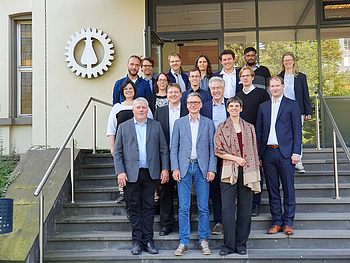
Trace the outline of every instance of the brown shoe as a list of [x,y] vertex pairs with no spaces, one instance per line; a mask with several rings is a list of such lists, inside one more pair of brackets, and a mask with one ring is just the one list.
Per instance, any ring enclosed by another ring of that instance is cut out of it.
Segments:
[[284,234],[287,235],[293,235],[294,233],[294,231],[292,227],[290,226],[284,226],[283,229]]
[[273,225],[267,232],[267,234],[275,234],[279,232],[282,232],[282,228],[281,226]]

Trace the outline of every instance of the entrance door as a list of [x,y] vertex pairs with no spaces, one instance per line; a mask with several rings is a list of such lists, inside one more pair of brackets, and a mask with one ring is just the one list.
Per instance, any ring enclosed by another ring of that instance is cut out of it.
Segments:
[[163,59],[162,59],[164,67],[163,66],[163,71],[169,71],[168,55],[173,52],[179,53],[181,57],[183,70],[188,71],[192,69],[195,65],[195,62],[199,55],[206,55],[209,57],[212,67],[214,71],[218,70],[219,66],[218,62],[219,44],[218,40],[188,40],[184,41],[165,42],[163,48]]

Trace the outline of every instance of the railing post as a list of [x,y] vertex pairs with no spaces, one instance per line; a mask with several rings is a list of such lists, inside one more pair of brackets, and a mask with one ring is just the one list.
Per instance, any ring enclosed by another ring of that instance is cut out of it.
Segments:
[[319,150],[321,149],[320,142],[320,126],[319,111],[319,107],[318,94],[316,91],[315,98],[315,107],[316,123],[316,149]]
[[93,107],[93,129],[92,133],[93,131],[92,137],[93,135],[93,144],[92,146],[93,154],[96,154],[96,104],[94,100]]
[[75,141],[73,137],[71,140],[71,148],[70,155],[71,169],[70,173],[71,185],[71,203],[73,203],[75,202],[74,193],[74,150],[75,144],[74,146]]
[[335,199],[340,199],[339,188],[338,168],[337,159],[337,142],[336,133],[334,129],[333,130],[333,157],[334,175],[335,193]]
[[39,262],[42,263],[43,263],[44,251],[44,198],[43,189],[40,193],[39,204]]

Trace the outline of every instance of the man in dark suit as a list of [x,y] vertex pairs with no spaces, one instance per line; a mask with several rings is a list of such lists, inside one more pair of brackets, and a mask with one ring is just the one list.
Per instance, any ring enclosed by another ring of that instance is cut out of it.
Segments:
[[238,92],[242,90],[242,86],[238,83],[240,82],[239,75],[239,69],[235,68],[235,53],[231,50],[223,50],[220,55],[220,61],[223,68],[220,72],[216,72],[213,76],[218,76],[223,78],[225,82],[225,86],[224,97],[227,99],[231,97],[234,97]]
[[134,100],[133,108],[134,118],[122,123],[118,128],[116,137],[114,158],[115,170],[119,186],[122,187],[126,186],[127,195],[129,199],[129,213],[132,230],[132,234],[133,246],[131,252],[134,255],[140,255],[143,245],[144,250],[151,254],[157,254],[158,250],[154,247],[153,236],[154,210],[154,194],[158,180],[161,179],[161,184],[167,183],[169,176],[169,149],[160,123],[151,119],[147,118],[148,106],[148,101],[141,97]]
[[[212,98],[212,100],[205,102],[201,111],[201,114],[206,117],[213,120],[216,129],[218,125],[226,120],[229,115],[226,109],[226,103],[227,99],[224,98],[225,81],[219,77],[212,77],[209,81],[209,88]],[[215,224],[211,234],[218,235],[222,234],[222,207],[220,185],[220,179],[222,162],[222,158],[217,158],[217,175],[211,183],[210,181],[210,199],[212,200],[214,221]]]
[[142,61],[141,66],[141,70],[143,73],[144,74],[143,79],[147,81],[150,87],[152,95],[153,94],[155,93],[155,89],[154,88],[156,84],[156,80],[153,74],[154,65],[154,61],[153,58],[149,57],[145,57]]
[[[265,102],[261,104],[258,112],[256,127],[257,139],[259,147],[259,155],[265,172],[267,191],[268,189],[270,209],[272,217],[272,225],[267,232],[269,234],[275,234],[282,231],[287,235],[294,234],[293,225],[296,204],[295,199],[294,178],[295,166],[300,160],[302,135],[300,113],[296,102],[283,96],[284,88],[284,83],[282,77],[276,76],[270,79],[269,84],[269,89],[271,93],[271,100]],[[282,208],[280,192],[280,180],[282,184],[283,194],[283,215]]]
[[189,81],[188,77],[183,71],[181,65],[181,58],[179,54],[177,53],[170,53],[168,57],[170,68],[169,72],[167,74],[170,80],[170,83],[177,83],[181,86],[181,91],[183,92],[188,89]]
[[[162,107],[156,109],[155,114],[155,120],[159,121],[161,125],[165,135],[168,144],[170,145],[171,138],[175,120],[176,120],[185,115],[184,111],[182,109],[180,101],[181,97],[181,87],[176,83],[171,83],[167,89],[167,96],[169,103],[169,105]],[[169,182],[161,185],[160,196],[160,223],[161,227],[159,233],[160,236],[164,236],[169,234],[172,232],[174,225],[174,208],[173,203],[175,182],[171,175],[169,178]]]

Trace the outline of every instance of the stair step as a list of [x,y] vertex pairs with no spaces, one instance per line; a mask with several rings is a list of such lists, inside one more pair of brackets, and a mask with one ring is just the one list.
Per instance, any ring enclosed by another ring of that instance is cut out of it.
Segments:
[[[95,216],[88,216],[80,215],[78,216],[68,216],[56,222],[56,228],[58,232],[72,232],[95,231],[119,231],[132,230],[129,221],[125,215],[107,215],[103,216],[99,215]],[[312,229],[319,230],[317,229],[329,230],[333,229],[338,230],[342,229],[346,230],[350,230],[350,213],[300,213],[295,215],[294,226],[297,229],[311,230]],[[257,217],[252,217],[252,230],[267,230],[271,223],[271,215],[266,213],[265,214],[261,214]],[[192,229],[197,229],[198,225],[198,216],[193,214],[191,225]],[[155,216],[154,225],[154,232],[159,231],[160,227],[160,221],[159,216]],[[177,216],[175,216],[175,223],[174,230],[178,228]],[[211,215],[211,228],[215,224]]]
[[[350,230],[300,230],[298,228],[293,236],[287,236],[282,233],[278,233],[274,235],[270,235],[266,234],[266,230],[252,230],[246,247],[252,247],[258,249],[264,249],[273,247],[277,249],[289,248],[302,249],[306,247],[310,249],[319,249],[323,248],[328,249],[345,249],[349,247],[350,239]],[[47,246],[48,250],[71,250],[72,248],[84,250],[91,249],[129,249],[132,244],[131,231],[90,231],[88,232],[75,232],[59,233],[48,240]],[[160,236],[155,231],[154,238],[156,246],[160,249],[175,249],[179,242],[178,238],[178,233],[172,233],[167,236]],[[209,239],[211,247],[217,249],[221,247],[223,240],[223,235],[214,236],[212,234]],[[198,233],[191,232],[191,238],[190,249],[197,248]]]
[[219,256],[219,250],[212,250],[212,255],[207,256],[203,256],[198,249],[189,250],[183,257],[177,257],[173,255],[174,250],[160,250],[158,255],[151,255],[143,251],[140,256],[134,256],[130,254],[130,250],[103,250],[93,251],[95,250],[83,251],[75,250],[67,252],[68,251],[49,251],[45,257],[45,262],[94,262],[98,263],[109,262],[139,262],[160,263],[165,261],[190,262],[206,262],[210,263],[214,261],[219,263],[224,262],[233,262],[237,263],[244,262],[264,262],[279,263],[282,261],[293,262],[301,260],[304,262],[307,260],[314,262],[333,262],[347,262],[350,257],[350,249],[277,249],[251,249],[247,248],[247,255],[242,256],[237,254],[232,254],[225,256]]

